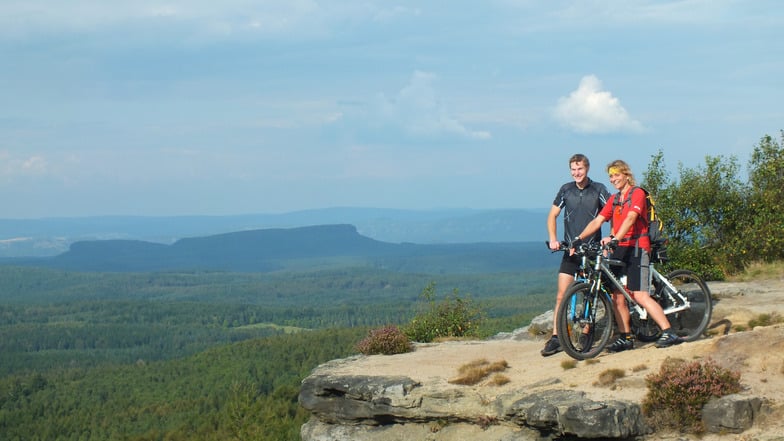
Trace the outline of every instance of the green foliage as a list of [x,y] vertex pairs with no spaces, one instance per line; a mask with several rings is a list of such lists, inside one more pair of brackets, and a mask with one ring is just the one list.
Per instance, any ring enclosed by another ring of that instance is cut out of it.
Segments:
[[329,360],[349,356],[360,333],[358,329],[332,329],[256,339],[211,349],[186,358],[150,363],[140,362],[127,365],[108,365],[92,368],[62,368],[43,373],[16,375],[0,378],[0,437],[4,440],[178,440],[211,441],[235,439],[252,440],[299,440],[299,429],[310,416],[297,403],[300,381],[316,366]]
[[731,371],[718,366],[713,360],[688,362],[682,360],[668,359],[662,365],[660,371],[646,376],[648,391],[642,402],[643,412],[656,429],[666,428],[698,433],[703,431],[701,415],[702,408],[711,398],[724,396],[741,391],[740,372]]
[[763,137],[753,151],[749,166],[749,178],[752,190],[749,195],[748,209],[752,215],[745,218],[742,226],[743,230],[753,235],[754,240],[744,243],[747,254],[754,256],[758,259],[767,262],[771,262],[784,259],[784,217],[781,212],[781,208],[784,204],[784,150],[784,131],[782,131],[780,145],[770,136]]
[[391,355],[409,352],[412,350],[412,344],[407,335],[402,332],[397,326],[390,325],[380,328],[371,330],[365,338],[358,343],[356,347],[359,352],[366,355],[374,355],[378,354],[387,355]]
[[403,331],[411,340],[419,342],[431,342],[438,338],[478,337],[480,325],[483,319],[482,310],[469,298],[461,297],[455,288],[451,296],[447,296],[443,300],[436,302],[435,284],[431,282],[423,289],[420,298],[424,301],[425,309],[414,317],[411,322],[403,326]]
[[426,285],[428,279],[475,289],[492,315],[492,324],[482,332],[510,331],[550,306],[554,267],[547,271],[461,275],[404,274],[358,268],[278,274],[202,272],[184,273],[82,273],[43,269],[0,266],[0,406],[0,439],[129,440],[298,439],[299,429],[309,416],[297,404],[298,385],[313,367],[324,362],[356,353],[355,345],[372,325],[409,322],[419,306],[410,287]]
[[643,185],[654,195],[660,215],[664,222],[664,229],[670,240],[668,251],[670,261],[667,267],[692,269],[708,280],[719,280],[743,270],[745,266],[754,261],[774,261],[784,258],[784,218],[779,212],[784,200],[784,148],[769,136],[764,136],[754,150],[749,165],[749,182],[742,182],[739,163],[736,157],[706,157],[704,165],[692,169],[679,165],[677,179],[672,180],[664,165],[664,157],[661,151],[654,155],[644,175]]

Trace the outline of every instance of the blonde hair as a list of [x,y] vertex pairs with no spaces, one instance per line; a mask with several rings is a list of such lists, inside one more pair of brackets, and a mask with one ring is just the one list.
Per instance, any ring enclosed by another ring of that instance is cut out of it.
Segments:
[[633,174],[629,165],[624,161],[619,159],[613,161],[607,165],[607,171],[610,175],[611,170],[615,173],[620,173],[626,175],[631,186],[636,186],[636,180]]

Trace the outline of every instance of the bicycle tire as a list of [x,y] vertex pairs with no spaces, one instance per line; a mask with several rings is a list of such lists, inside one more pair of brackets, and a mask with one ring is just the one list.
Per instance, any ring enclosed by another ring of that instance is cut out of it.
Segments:
[[[608,295],[602,292],[595,293],[591,292],[591,286],[587,283],[575,283],[570,286],[559,305],[556,326],[559,341],[563,350],[571,357],[578,360],[582,360],[595,357],[603,351],[613,333],[613,314],[612,303]],[[589,341],[587,347],[583,347],[586,337]],[[586,335],[581,342],[582,335]],[[588,329],[588,333],[583,332]]]
[[[690,303],[690,308],[683,311],[671,313],[667,317],[674,332],[686,342],[694,341],[702,336],[710,321],[712,313],[712,299],[710,291],[703,279],[691,270],[679,269],[669,273],[666,277]],[[663,286],[659,301],[664,309],[673,305],[672,299],[667,293],[669,287]]]

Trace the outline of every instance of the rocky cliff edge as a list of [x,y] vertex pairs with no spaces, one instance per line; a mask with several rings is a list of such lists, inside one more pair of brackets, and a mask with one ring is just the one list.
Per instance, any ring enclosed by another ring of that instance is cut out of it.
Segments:
[[[311,412],[311,420],[301,428],[302,441],[362,440],[373,441],[414,440],[452,441],[578,439],[698,439],[705,441],[753,440],[763,441],[784,440],[784,339],[784,325],[779,324],[737,332],[738,326],[746,326],[749,320],[762,314],[782,315],[784,311],[784,279],[752,283],[710,283],[715,300],[711,336],[697,341],[663,349],[638,342],[635,350],[614,354],[604,354],[590,361],[582,361],[573,366],[568,355],[561,353],[545,358],[539,354],[544,338],[531,335],[525,328],[484,341],[461,341],[419,345],[410,353],[391,356],[357,356],[328,362],[316,368],[302,383],[299,399],[302,407]],[[647,392],[645,377],[656,372],[667,358],[690,360],[710,358],[723,367],[741,372],[742,392],[712,403],[703,413],[708,432],[700,437],[682,434],[653,433],[642,415],[640,403]],[[505,364],[503,383],[488,379],[473,385],[454,384],[461,366],[480,361]],[[623,371],[623,377],[604,382],[602,374],[610,370]],[[536,319],[541,325],[552,321],[551,312]]]

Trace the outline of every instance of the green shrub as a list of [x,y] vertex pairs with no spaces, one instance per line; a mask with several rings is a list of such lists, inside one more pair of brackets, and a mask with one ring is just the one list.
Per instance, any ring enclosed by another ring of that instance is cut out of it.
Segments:
[[683,360],[667,359],[662,365],[660,371],[645,377],[648,391],[642,403],[642,410],[652,426],[657,429],[667,428],[688,432],[701,433],[704,429],[701,416],[702,407],[713,397],[720,397],[741,391],[740,372],[731,371],[720,367],[713,360],[688,362]]
[[439,302],[435,301],[435,284],[431,282],[423,290],[420,296],[425,301],[425,308],[413,318],[411,322],[403,327],[403,331],[411,340],[419,342],[431,342],[438,338],[477,337],[479,330],[479,326],[482,321],[482,311],[470,299],[460,297],[455,289],[452,294]]
[[391,325],[381,328],[370,330],[367,336],[356,345],[356,349],[361,353],[367,355],[374,355],[378,354],[391,355],[410,352],[412,349],[412,344],[408,337],[396,326]]

